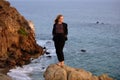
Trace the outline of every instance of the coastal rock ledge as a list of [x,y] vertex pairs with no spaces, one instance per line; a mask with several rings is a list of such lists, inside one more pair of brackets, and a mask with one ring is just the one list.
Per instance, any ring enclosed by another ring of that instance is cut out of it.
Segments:
[[44,76],[45,80],[114,80],[108,76],[109,75],[104,74],[100,76],[95,76],[91,74],[93,73],[83,70],[84,69],[73,68],[66,65],[65,65],[61,67],[55,64],[51,64],[51,66],[50,64],[44,73]]

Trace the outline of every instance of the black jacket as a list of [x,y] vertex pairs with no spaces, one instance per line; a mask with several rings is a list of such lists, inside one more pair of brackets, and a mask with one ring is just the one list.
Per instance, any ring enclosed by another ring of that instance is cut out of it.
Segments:
[[[67,41],[68,29],[67,27],[69,26],[65,23],[62,23],[64,31],[64,36],[66,39]],[[54,23],[52,32],[53,38],[54,41],[54,37],[57,35],[56,30],[56,23],[55,25]]]
[[[66,35],[68,35],[68,31],[67,24],[66,23],[62,23],[64,28],[64,35],[68,36]],[[56,35],[56,31],[55,33],[56,29],[56,24],[54,24],[53,27],[52,35],[54,35],[52,36]]]

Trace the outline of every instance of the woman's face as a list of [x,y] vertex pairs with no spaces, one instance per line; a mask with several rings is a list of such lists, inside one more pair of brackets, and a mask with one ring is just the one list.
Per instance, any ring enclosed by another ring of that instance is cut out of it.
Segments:
[[58,22],[62,23],[64,19],[64,17],[62,15],[58,20]]

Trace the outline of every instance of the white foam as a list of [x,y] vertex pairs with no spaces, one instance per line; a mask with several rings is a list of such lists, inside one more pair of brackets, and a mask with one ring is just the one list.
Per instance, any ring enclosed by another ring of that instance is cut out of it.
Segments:
[[[7,75],[9,75],[10,77],[12,77],[13,80],[32,80],[32,77],[29,76],[30,74],[34,74],[35,72],[42,72],[45,71],[46,68],[49,64],[46,62],[49,61],[49,59],[46,59],[46,57],[43,57],[43,56],[39,57],[38,59],[35,59],[35,60],[31,61],[31,63],[27,65],[25,65],[23,67],[17,67],[15,69],[11,69],[10,72],[7,73]],[[46,59],[46,60],[45,59]]]
[[38,44],[42,46],[42,47],[46,47],[48,53],[49,51],[50,54],[48,55],[52,56],[56,56],[55,51],[55,49],[54,44],[52,40],[38,40],[37,43]]
[[22,67],[16,67],[15,69],[11,69],[10,72],[6,73],[14,79],[12,80],[31,80],[31,78],[27,75],[33,71],[33,68],[28,65],[26,65]]
[[21,72],[17,72],[17,69],[14,73],[14,71],[7,73],[7,75],[11,76],[13,80],[32,80],[28,75]]
[[[34,74],[37,72],[40,73],[40,72],[44,72],[49,64],[53,63],[57,60],[55,60],[56,53],[55,55],[55,50],[54,45],[52,40],[38,40],[37,43],[38,44],[43,47],[46,47],[47,51],[47,52],[51,53],[49,55],[45,54],[46,55],[41,56],[38,58],[33,60],[31,59],[32,60],[30,64],[26,65],[25,65],[22,67],[16,67],[15,69],[11,69],[7,74],[8,75],[14,80],[35,80],[29,75]],[[51,56],[52,57],[47,57],[47,56]]]

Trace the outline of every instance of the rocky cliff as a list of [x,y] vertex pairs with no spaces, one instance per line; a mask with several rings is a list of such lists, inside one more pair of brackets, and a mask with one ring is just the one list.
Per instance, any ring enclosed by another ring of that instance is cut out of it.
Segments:
[[84,70],[82,69],[73,68],[66,65],[65,65],[61,67],[55,64],[52,64],[49,66],[48,67],[44,73],[45,80],[113,80],[113,79],[109,77],[105,74],[104,74],[100,76],[95,76],[91,74],[93,73]]
[[42,47],[38,46],[36,43],[34,33],[33,26],[31,26],[31,22],[29,23],[15,8],[11,6],[9,2],[4,0],[0,0],[0,68],[11,67],[15,66],[16,65],[20,66],[24,64],[29,63],[30,58],[36,55],[39,56],[43,53]]

